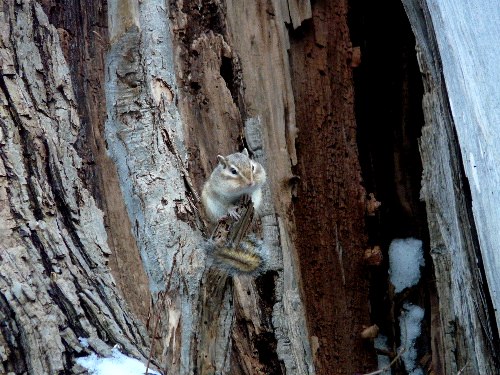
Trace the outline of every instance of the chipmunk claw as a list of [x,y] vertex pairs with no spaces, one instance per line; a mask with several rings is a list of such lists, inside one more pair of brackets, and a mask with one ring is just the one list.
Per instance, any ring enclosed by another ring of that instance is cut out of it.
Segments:
[[233,219],[234,220],[238,221],[241,217],[237,210],[238,208],[237,206],[233,206],[228,209],[227,214],[226,216]]

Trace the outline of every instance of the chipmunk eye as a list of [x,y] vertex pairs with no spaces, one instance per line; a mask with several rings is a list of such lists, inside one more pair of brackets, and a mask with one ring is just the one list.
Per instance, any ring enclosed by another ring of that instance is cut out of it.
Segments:
[[252,165],[252,172],[256,171],[255,170],[255,164],[252,163],[251,167]]
[[233,175],[237,175],[238,172],[237,171],[235,168],[231,168],[230,171]]

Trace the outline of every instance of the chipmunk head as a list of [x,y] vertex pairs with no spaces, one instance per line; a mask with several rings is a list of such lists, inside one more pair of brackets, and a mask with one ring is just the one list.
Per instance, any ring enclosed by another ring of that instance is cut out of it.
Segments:
[[251,193],[261,186],[265,180],[265,172],[262,166],[257,162],[250,159],[247,149],[245,149],[241,152],[231,154],[225,157],[220,155],[218,157],[221,179],[223,179],[227,185],[225,186],[231,191],[243,193]]

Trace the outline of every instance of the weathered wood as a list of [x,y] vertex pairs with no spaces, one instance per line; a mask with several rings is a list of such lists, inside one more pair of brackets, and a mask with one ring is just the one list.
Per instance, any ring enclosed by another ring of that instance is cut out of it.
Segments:
[[109,44],[107,25],[108,21],[107,8],[97,0],[46,0],[41,3],[52,25],[57,28],[63,53],[68,65],[81,125],[75,145],[78,155],[83,159],[79,174],[85,187],[90,191],[98,207],[103,210],[108,244],[110,248],[109,266],[121,292],[135,314],[145,322],[147,317],[150,301],[148,281],[143,268],[122,195],[115,164],[108,156],[104,136],[104,125],[106,114],[104,86],[105,64],[105,54]]
[[[290,159],[296,161],[294,140],[296,135],[292,95],[287,55],[288,39],[280,5],[274,2],[265,6],[259,2],[227,2],[225,13],[218,2],[207,1],[201,6],[182,7],[179,2],[172,2],[170,9],[173,21],[172,30],[175,38],[179,85],[179,100],[184,126],[185,139],[190,159],[190,172],[199,190],[204,179],[210,172],[216,155],[232,152],[244,142],[253,154],[267,169],[269,186],[264,189],[265,205],[262,221],[262,229],[265,245],[265,272],[256,282],[251,278],[238,278],[239,287],[234,290],[233,299],[236,319],[232,333],[230,373],[251,373],[252,368],[269,373],[293,372],[302,374],[313,373],[313,369],[299,287],[296,259],[289,252],[293,252],[293,246],[285,246],[283,242],[289,234],[292,223],[289,217],[280,234],[274,212],[278,210],[284,218],[288,216],[291,200],[291,186],[285,183],[292,177]],[[290,260],[289,267],[282,268],[283,251]],[[250,304],[249,298],[258,302],[253,302],[254,310],[241,308]],[[244,351],[253,350],[264,354],[256,356]],[[263,294],[273,295],[273,300],[262,298]],[[228,339],[218,335],[214,342]],[[270,58],[277,64],[266,64]]]
[[312,17],[311,5],[310,0],[287,0],[291,20],[294,29],[297,29],[301,25],[303,21]]
[[[0,72],[0,320],[0,372],[43,374],[83,372],[72,360],[90,351],[105,355],[116,342],[135,357],[147,357],[148,337],[140,322],[129,314],[106,264],[111,263],[125,296],[143,317],[149,298],[139,263],[139,253],[154,300],[163,307],[154,356],[167,373],[291,374],[352,373],[373,368],[373,349],[358,338],[363,324],[370,325],[363,253],[365,248],[364,197],[358,162],[346,1],[162,1],[107,1],[109,38],[103,37],[105,25],[99,4],[88,2],[85,9],[99,14],[98,28],[92,31],[90,17],[76,27],[72,21],[82,14],[74,6],[67,21],[55,1],[44,0],[44,9],[32,0],[0,2]],[[417,39],[426,92],[424,100],[426,123],[420,144],[424,169],[422,196],[427,205],[439,307],[432,317],[435,370],[447,373],[495,374],[497,368],[495,348],[498,343],[498,286],[496,242],[498,172],[495,127],[498,122],[498,74],[492,50],[480,39],[489,33],[498,34],[498,9],[485,0],[481,18],[462,23],[471,5],[404,0]],[[207,233],[195,199],[218,154],[228,154],[245,145],[269,172],[259,233],[265,238],[261,256],[266,260],[259,274],[235,275],[213,267],[206,250]],[[103,104],[99,83],[105,67],[106,108],[86,110]],[[138,268],[133,289],[122,273],[128,268]],[[77,337],[89,337],[90,349],[83,348]],[[99,60],[108,46],[107,60]],[[104,155],[106,143],[112,162]],[[102,47],[91,46],[102,38]],[[81,68],[95,65],[95,72]],[[483,39],[494,45],[493,37]],[[106,142],[103,137],[106,116]]]
[[497,64],[491,64],[492,52],[497,41],[500,15],[497,5],[487,1],[471,4],[447,2],[403,1],[417,41],[417,52],[425,86],[423,105],[426,125],[423,129],[420,144],[423,166],[422,198],[426,203],[432,256],[434,264],[439,302],[439,311],[433,318],[435,369],[441,373],[457,373],[462,369],[464,374],[495,374],[498,370],[498,314],[496,323],[494,310],[498,312],[498,271],[498,253],[495,248],[499,242],[497,201],[499,176],[497,149],[495,141],[498,135],[494,130],[498,123],[498,103],[500,95],[496,86],[488,83],[498,80],[500,72]]
[[[0,85],[0,191],[1,200],[0,221],[0,311],[2,326],[0,333],[1,373],[55,374],[61,372],[80,372],[71,360],[77,355],[84,355],[89,349],[100,354],[107,354],[113,344],[120,344],[123,349],[138,357],[145,355],[148,338],[144,329],[129,313],[118,291],[107,266],[110,250],[107,244],[103,216],[79,175],[82,162],[74,147],[80,127],[70,74],[61,49],[58,31],[51,25],[41,6],[34,1],[6,2],[0,3],[1,14],[0,55],[2,59]],[[91,348],[85,350],[78,340],[79,336],[87,338]]]
[[356,124],[354,110],[354,87],[350,60],[352,51],[347,22],[348,3],[344,1],[318,1],[312,5],[312,21],[292,35],[290,53],[295,101],[296,120],[299,130],[297,139],[298,161],[296,172],[300,177],[294,204],[294,215],[298,232],[295,241],[298,251],[304,291],[309,331],[317,343],[316,368],[318,374],[348,374],[371,371],[375,365],[375,355],[372,347],[364,344],[360,334],[364,326],[370,326],[369,287],[363,262],[363,253],[366,246],[365,217],[365,191],[361,184],[361,174],[356,139]]
[[491,299],[496,316],[496,326],[500,325],[500,253],[497,249],[500,242],[500,212],[497,207],[500,197],[500,170],[498,166],[500,159],[500,150],[497,145],[500,141],[500,87],[494,83],[500,81],[500,68],[498,60],[500,25],[500,8],[496,1],[490,0],[461,4],[449,0],[445,1],[428,1],[429,13],[434,29],[451,111],[461,152],[464,172],[468,180],[472,201],[472,211],[479,241],[481,256]]

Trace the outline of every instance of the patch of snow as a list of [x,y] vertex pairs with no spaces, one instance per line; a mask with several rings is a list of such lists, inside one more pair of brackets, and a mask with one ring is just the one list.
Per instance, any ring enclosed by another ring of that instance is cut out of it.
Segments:
[[406,349],[401,356],[408,374],[413,375],[423,375],[423,370],[417,365],[417,351],[415,347],[416,339],[420,336],[421,330],[421,323],[424,317],[424,309],[418,306],[406,302],[403,307],[404,313],[400,316],[399,321],[401,336],[401,346],[399,349],[400,352],[404,347]]
[[424,265],[423,251],[422,246],[422,241],[414,238],[408,238],[404,239],[394,239],[391,243],[389,249],[389,258],[390,266],[389,273],[391,282],[395,288],[395,292],[398,293],[407,288],[416,285],[420,278],[420,267]]
[[[115,348],[112,351],[112,356],[104,358],[98,356],[94,353],[86,357],[81,357],[76,359],[76,363],[87,369],[91,375],[144,375],[146,370],[146,365],[136,359],[128,357]],[[161,375],[157,372],[149,369],[148,374]],[[82,340],[86,339],[79,339],[83,346]]]
[[[383,373],[386,374],[392,374],[392,372],[390,368],[389,369],[390,363],[391,361],[389,357],[384,355],[377,355],[378,365],[378,370],[381,370],[387,368],[387,370]],[[388,341],[387,337],[383,335],[380,335],[375,338],[374,343],[375,348],[383,350],[390,351],[390,349],[388,345]]]
[[79,337],[78,339],[79,341],[82,346],[82,347],[87,348],[89,347],[88,339],[87,338]]

